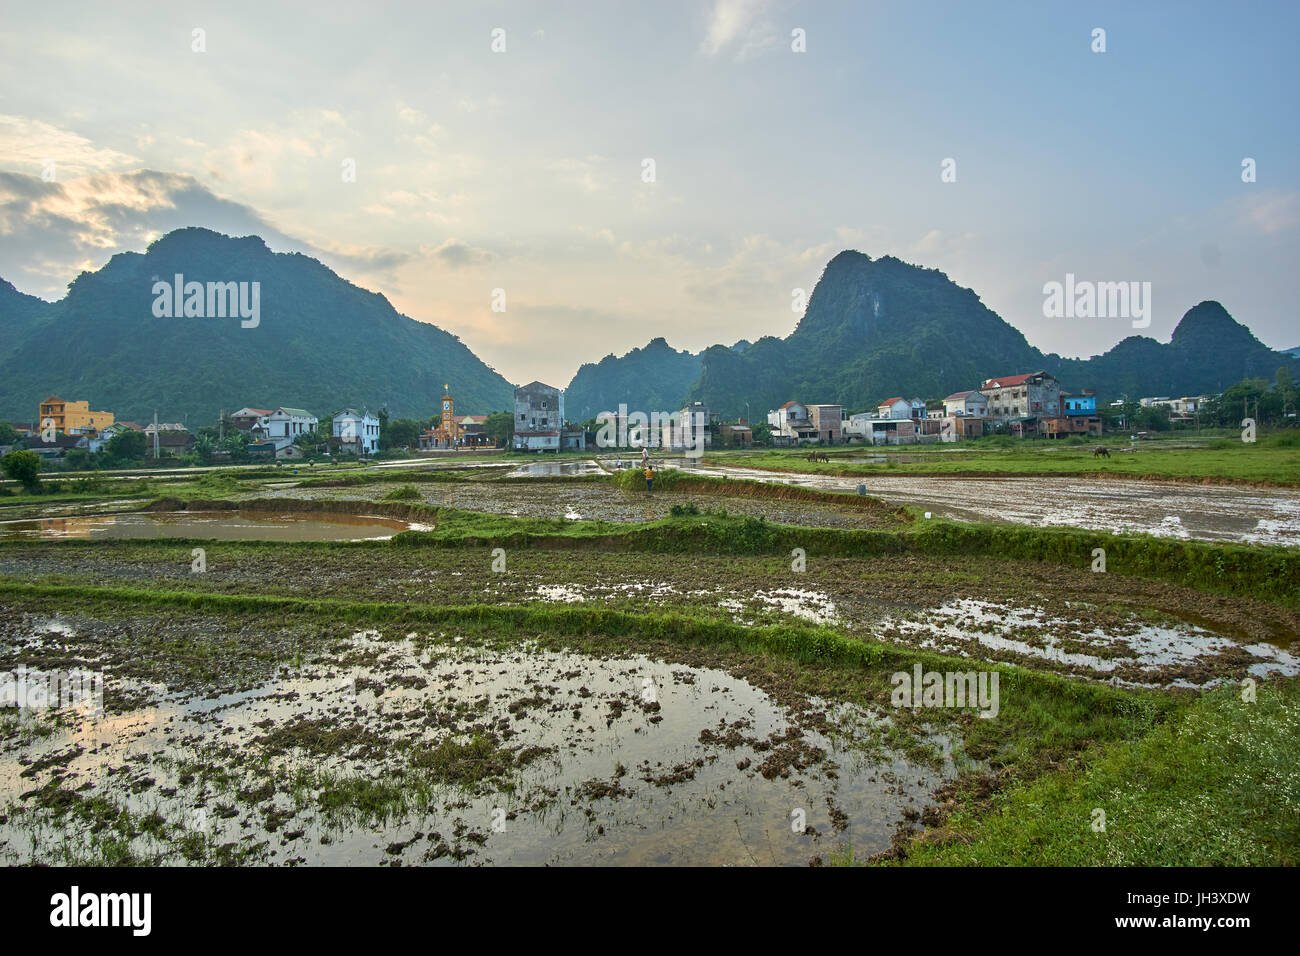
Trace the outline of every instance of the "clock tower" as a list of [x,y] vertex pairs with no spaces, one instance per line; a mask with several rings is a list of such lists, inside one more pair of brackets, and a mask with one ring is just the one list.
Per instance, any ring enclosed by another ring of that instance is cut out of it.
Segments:
[[449,429],[453,427],[454,410],[454,398],[449,394],[449,385],[444,385],[444,393],[441,404],[441,426],[445,429]]
[[449,385],[444,384],[444,393],[440,405],[441,416],[439,425],[434,434],[441,447],[449,448],[453,446],[459,435],[458,427],[454,419],[454,399],[449,390]]

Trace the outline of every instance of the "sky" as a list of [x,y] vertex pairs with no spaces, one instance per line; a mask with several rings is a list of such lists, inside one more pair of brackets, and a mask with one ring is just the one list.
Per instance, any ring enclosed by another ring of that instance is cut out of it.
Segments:
[[[510,381],[566,384],[579,366],[662,337],[679,350],[789,333],[799,321],[795,290],[811,291],[828,259],[844,248],[944,270],[1045,351],[1087,358],[1136,333],[1129,320],[1045,317],[1044,284],[1076,280],[1151,282],[1152,323],[1140,332],[1165,342],[1188,308],[1214,298],[1273,348],[1300,346],[1293,280],[1300,254],[1300,67],[1293,51],[1300,10],[1295,2],[782,2],[771,0],[521,3],[28,3],[5,0],[0,25],[0,276],[26,293],[57,300],[74,277],[182,225],[263,237],[275,251],[307,251],[356,284],[384,294],[400,312],[451,331]],[[1243,160],[1254,160],[1254,182],[1243,182]]]

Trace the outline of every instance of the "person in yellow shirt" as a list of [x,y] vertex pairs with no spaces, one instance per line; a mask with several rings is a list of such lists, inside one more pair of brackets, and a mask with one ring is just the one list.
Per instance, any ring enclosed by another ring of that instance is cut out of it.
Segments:
[[647,492],[652,492],[652,487],[654,475],[654,469],[648,465],[645,469],[644,474],[646,481]]

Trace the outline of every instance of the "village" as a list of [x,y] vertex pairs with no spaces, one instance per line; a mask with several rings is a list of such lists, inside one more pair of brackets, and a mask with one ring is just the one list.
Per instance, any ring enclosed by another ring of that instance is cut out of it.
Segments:
[[[1039,371],[986,379],[977,387],[940,398],[890,396],[871,409],[851,414],[844,406],[791,400],[766,414],[766,428],[755,429],[747,419],[719,420],[705,403],[693,402],[671,413],[613,411],[602,414],[612,420],[619,444],[599,439],[595,421],[575,423],[565,417],[564,390],[538,381],[516,387],[509,421],[490,428],[489,418],[505,419],[507,412],[459,414],[449,385],[440,400],[441,413],[426,422],[428,427],[407,429],[397,442],[385,442],[386,414],[348,407],[322,417],[298,406],[244,407],[221,415],[216,425],[191,429],[183,422],[118,420],[112,411],[92,410],[88,400],[67,401],[54,394],[40,402],[33,422],[12,422],[14,440],[0,446],[0,455],[22,444],[45,460],[73,467],[87,467],[120,436],[136,433],[141,438],[118,443],[139,452],[128,457],[145,461],[185,460],[219,464],[238,459],[285,461],[377,456],[390,445],[407,454],[497,450],[556,453],[597,447],[645,447],[666,451],[683,451],[682,430],[657,427],[661,416],[683,422],[705,421],[704,447],[746,448],[756,446],[899,445],[958,442],[997,434],[1024,439],[1100,438],[1104,421],[1093,389],[1067,393],[1050,373]],[[1209,396],[1140,398],[1139,407],[1164,409],[1172,423],[1193,422]],[[1117,413],[1126,403],[1116,399],[1108,409]]]

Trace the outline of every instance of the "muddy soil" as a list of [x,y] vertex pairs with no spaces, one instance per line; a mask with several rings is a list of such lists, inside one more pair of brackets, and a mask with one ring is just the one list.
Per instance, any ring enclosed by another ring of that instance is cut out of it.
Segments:
[[189,547],[161,545],[124,549],[108,544],[74,548],[10,545],[0,548],[0,576],[9,580],[283,595],[338,595],[354,601],[397,601],[440,605],[556,603],[587,604],[638,613],[671,611],[716,616],[747,625],[782,623],[821,624],[862,636],[1053,671],[1084,679],[1148,686],[1208,686],[1249,675],[1296,674],[1300,612],[1259,601],[1211,594],[1157,582],[1036,563],[980,558],[953,561],[934,558],[820,559],[810,554],[805,572],[792,572],[786,559],[739,556],[624,554],[590,551],[511,550],[503,572],[494,571],[490,549],[413,549],[381,545],[326,549],[208,547],[205,573],[194,574]]
[[798,692],[796,669],[703,650],[653,646],[642,653],[578,654],[525,642],[497,645],[449,632],[354,631],[341,625],[265,627],[253,621],[181,615],[55,616],[9,604],[0,608],[0,650],[7,668],[95,667],[105,675],[101,705],[0,715],[0,860],[6,863],[519,864],[804,864],[844,842],[884,850],[900,821],[915,818],[932,791],[955,773],[952,742],[941,734],[927,735],[932,756],[919,764],[883,744],[889,717],[869,704],[830,703]]
[[[672,506],[693,502],[702,509],[725,509],[732,514],[759,516],[776,523],[801,526],[852,528],[897,528],[897,519],[884,509],[864,509],[812,502],[771,500],[717,495],[631,492],[601,483],[511,483],[468,482],[415,484],[420,497],[411,502],[496,514],[530,518],[603,520],[636,524],[669,516]],[[268,498],[376,501],[393,490],[394,484],[380,484],[339,488],[315,488],[251,489],[234,498]]]
[[915,475],[844,477],[782,473],[736,467],[710,465],[693,469],[701,474],[791,484],[829,491],[852,491],[864,483],[867,493],[895,504],[912,504],[954,520],[1002,522],[1041,525],[1066,525],[1094,530],[1143,533],[1168,537],[1300,546],[1300,489],[1264,489],[1067,477],[1020,477],[976,478]]

